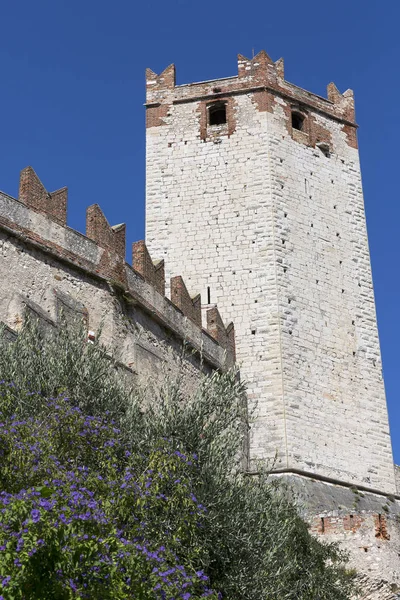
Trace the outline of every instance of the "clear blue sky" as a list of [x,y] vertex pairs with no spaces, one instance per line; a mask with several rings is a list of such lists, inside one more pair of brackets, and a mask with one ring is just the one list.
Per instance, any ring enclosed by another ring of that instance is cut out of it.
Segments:
[[129,242],[144,238],[144,71],[147,66],[158,72],[173,61],[176,65],[178,83],[236,75],[236,53],[247,55],[264,48],[274,60],[284,56],[287,80],[321,95],[325,95],[326,84],[333,80],[342,92],[351,86],[355,93],[366,208],[385,378],[396,463],[400,463],[399,350],[400,327],[399,310],[399,242],[400,214],[399,189],[399,122],[400,3],[395,0],[337,0],[333,3],[316,0],[255,0],[248,2],[229,0],[195,2],[188,0],[155,0],[151,2],[88,0],[15,0],[0,3],[1,116],[0,121],[0,189],[12,195],[17,196],[19,170],[31,164],[49,191],[67,185],[69,189],[69,225],[84,232],[85,207],[95,202],[100,204],[111,224],[126,221]]

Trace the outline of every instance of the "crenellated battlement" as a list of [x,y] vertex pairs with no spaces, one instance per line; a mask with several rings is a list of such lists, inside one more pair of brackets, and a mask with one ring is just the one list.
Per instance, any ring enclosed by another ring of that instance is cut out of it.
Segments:
[[[86,213],[86,236],[66,226],[67,196],[67,187],[52,193],[48,193],[31,166],[21,172],[19,200],[0,193],[0,228],[23,241],[26,245],[32,245],[76,270],[83,271],[110,284],[111,288],[116,289],[133,304],[139,304],[144,311],[195,349],[204,353],[211,363],[222,368],[234,363],[233,333],[216,336],[213,328],[202,329],[200,296],[191,299],[182,277],[176,276],[171,279],[171,300],[165,297],[165,280],[164,261],[153,262],[144,241],[134,242],[132,249],[133,260],[131,265],[125,261],[126,241],[126,224],[111,226],[97,203],[89,206]],[[226,331],[234,332],[231,323]]]
[[67,197],[68,189],[64,187],[56,191],[51,193],[47,191],[31,166],[28,166],[20,172],[19,193],[19,200],[27,206],[38,212],[47,216],[61,225],[66,225],[67,219]]
[[159,76],[150,69],[146,69],[146,83],[148,118],[146,126],[150,127],[164,124],[168,113],[166,106],[194,101],[215,100],[222,100],[235,95],[253,93],[258,95],[262,92],[271,94],[273,98],[266,99],[260,104],[258,98],[258,105],[268,105],[276,97],[281,98],[296,106],[320,113],[344,124],[355,128],[354,95],[350,89],[341,94],[333,82],[327,86],[327,99],[319,96],[288,82],[284,78],[284,62],[282,58],[274,62],[263,49],[257,55],[250,59],[240,54],[238,56],[238,75],[231,77],[176,86],[176,78],[175,65],[169,65]]

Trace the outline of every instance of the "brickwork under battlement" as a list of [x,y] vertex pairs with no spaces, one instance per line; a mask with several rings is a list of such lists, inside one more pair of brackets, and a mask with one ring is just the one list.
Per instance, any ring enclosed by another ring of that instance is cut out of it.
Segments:
[[287,129],[291,131],[291,110],[297,110],[309,115],[307,124],[306,143],[312,146],[327,142],[327,133],[315,122],[318,115],[331,119],[340,124],[349,145],[357,146],[353,91],[347,90],[343,95],[339,92],[334,83],[330,83],[327,88],[328,98],[323,98],[285,81],[283,63],[282,59],[274,63],[265,52],[261,52],[251,60],[238,55],[238,76],[234,77],[175,86],[175,66],[171,65],[159,76],[149,69],[146,73],[147,109],[147,128],[165,125],[175,106],[186,103],[199,102],[200,112],[204,113],[200,119],[199,127],[200,135],[204,140],[205,116],[206,108],[216,102],[225,102],[228,108],[228,129],[230,134],[234,132],[235,108],[235,98],[245,94],[251,94],[258,110],[272,112],[276,103],[287,103],[286,118]]

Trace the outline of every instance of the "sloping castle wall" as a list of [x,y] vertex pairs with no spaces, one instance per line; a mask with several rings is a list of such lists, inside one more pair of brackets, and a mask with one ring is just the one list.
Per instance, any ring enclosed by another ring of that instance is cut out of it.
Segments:
[[120,362],[136,376],[146,380],[157,378],[163,371],[176,373],[178,368],[184,369],[186,386],[192,387],[202,372],[228,368],[234,362],[234,333],[232,324],[225,330],[216,308],[208,313],[209,330],[201,329],[200,306],[190,298],[182,278],[178,276],[171,281],[172,302],[164,296],[165,279],[163,261],[153,264],[144,242],[138,242],[133,245],[133,267],[125,262],[125,225],[110,227],[99,207],[95,204],[87,209],[87,236],[66,227],[66,189],[51,193],[47,192],[33,170],[29,167],[21,172],[19,201],[0,192],[0,319],[12,330],[18,330],[21,326],[27,310],[50,324],[57,322],[61,310],[67,315],[83,316],[89,330],[95,333],[102,324],[102,341],[111,348]]

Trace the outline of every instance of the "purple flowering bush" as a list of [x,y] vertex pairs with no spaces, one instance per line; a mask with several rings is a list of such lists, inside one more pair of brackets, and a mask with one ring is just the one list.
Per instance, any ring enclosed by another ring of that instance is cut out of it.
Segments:
[[9,343],[0,331],[0,418],[0,600],[42,600],[63,598],[193,600],[206,597],[234,600],[349,600],[354,594],[354,574],[346,569],[347,557],[337,544],[323,544],[309,533],[306,523],[299,516],[290,490],[270,478],[264,464],[249,476],[246,450],[250,418],[247,411],[246,390],[235,369],[206,376],[188,391],[182,369],[154,388],[149,381],[144,388],[124,379],[124,372],[96,336],[95,344],[88,344],[84,323],[44,332],[28,318],[16,341]]
[[[121,440],[121,434],[110,419],[85,415],[66,398],[60,397],[47,403],[48,414],[26,419],[7,417],[0,420],[0,598],[8,599],[131,598],[191,599],[217,596],[209,587],[208,578],[201,568],[204,553],[198,543],[198,530],[205,526],[207,512],[193,494],[193,482],[198,476],[197,456],[189,456],[173,448],[168,440],[161,440],[150,453],[140,454],[129,451]],[[2,383],[0,392],[6,393],[8,386]]]

